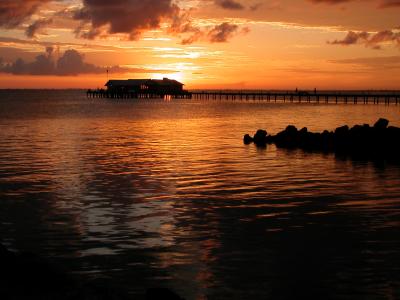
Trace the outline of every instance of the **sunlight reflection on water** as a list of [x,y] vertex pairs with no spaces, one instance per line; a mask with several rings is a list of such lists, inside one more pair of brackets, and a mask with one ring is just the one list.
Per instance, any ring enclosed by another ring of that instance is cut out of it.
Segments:
[[259,298],[284,299],[310,297],[325,299],[388,299],[399,290],[400,252],[399,242],[400,168],[395,165],[381,165],[370,162],[344,160],[331,155],[277,149],[273,146],[263,149],[242,145],[242,135],[263,128],[274,134],[290,124],[315,130],[332,129],[342,124],[372,123],[379,117],[386,117],[395,125],[400,126],[399,106],[349,105],[275,104],[232,102],[145,101],[141,103],[121,101],[86,100],[80,91],[24,92],[3,92],[0,102],[0,172],[1,205],[0,216],[2,241],[13,248],[53,255],[69,263],[71,270],[111,278],[133,293],[141,294],[146,286],[168,286],[190,299],[201,299],[206,296],[217,299],[238,299]]

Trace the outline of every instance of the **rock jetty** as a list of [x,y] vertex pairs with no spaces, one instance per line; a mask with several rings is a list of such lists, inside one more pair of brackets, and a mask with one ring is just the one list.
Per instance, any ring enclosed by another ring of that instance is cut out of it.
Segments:
[[311,132],[305,127],[299,130],[295,126],[291,125],[287,126],[286,129],[274,135],[268,135],[266,130],[258,130],[252,138],[249,134],[245,135],[243,140],[245,144],[249,144],[253,143],[259,147],[266,147],[267,144],[275,144],[278,148],[295,149],[302,149],[306,151],[331,153],[363,159],[379,159],[395,161],[400,161],[400,127],[389,126],[389,121],[385,119],[381,118],[372,127],[368,124],[356,125],[351,128],[346,125],[337,128],[333,131],[324,130],[323,132]]

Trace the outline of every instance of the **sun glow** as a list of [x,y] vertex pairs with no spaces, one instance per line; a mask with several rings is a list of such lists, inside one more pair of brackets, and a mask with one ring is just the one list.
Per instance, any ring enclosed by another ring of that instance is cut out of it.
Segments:
[[161,79],[166,78],[176,80],[180,82],[184,83],[185,80],[187,80],[187,76],[182,72],[177,72],[175,73],[167,73],[169,74],[163,73],[154,73],[151,79]]

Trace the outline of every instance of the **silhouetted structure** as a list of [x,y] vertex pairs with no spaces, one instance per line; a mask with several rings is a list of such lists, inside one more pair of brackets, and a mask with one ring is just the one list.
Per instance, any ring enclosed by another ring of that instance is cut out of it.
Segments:
[[110,80],[104,85],[108,88],[105,90],[101,89],[97,90],[88,90],[87,93],[88,97],[111,98],[163,98],[167,97],[172,98],[188,98],[192,95],[183,89],[184,84],[177,81],[166,78],[161,79],[163,80],[151,79],[139,79],[117,80]]
[[141,93],[166,94],[172,94],[179,93],[183,92],[183,86],[185,85],[177,81],[166,78],[161,79],[163,80],[147,79],[139,79],[117,80],[110,80],[105,84],[108,92],[118,92]]

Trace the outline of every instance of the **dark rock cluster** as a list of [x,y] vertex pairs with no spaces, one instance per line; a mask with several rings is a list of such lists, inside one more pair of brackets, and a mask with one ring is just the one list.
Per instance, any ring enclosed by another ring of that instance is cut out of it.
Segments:
[[372,126],[367,124],[361,125],[356,125],[351,128],[347,125],[339,127],[332,131],[325,130],[321,133],[316,133],[310,132],[305,127],[299,130],[293,125],[286,126],[286,129],[274,135],[268,135],[265,130],[258,130],[254,137],[247,134],[244,137],[244,143],[247,144],[255,143],[258,147],[264,147],[268,144],[275,144],[278,148],[295,149],[302,149],[308,151],[315,151],[328,152],[365,159],[383,159],[400,161],[400,127],[389,126],[389,121],[385,119],[380,119]]

